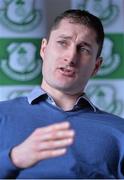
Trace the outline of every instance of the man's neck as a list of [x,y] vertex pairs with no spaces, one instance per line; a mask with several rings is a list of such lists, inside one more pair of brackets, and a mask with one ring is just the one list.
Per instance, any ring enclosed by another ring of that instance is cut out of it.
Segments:
[[41,84],[42,89],[48,93],[48,95],[50,95],[54,100],[57,105],[65,111],[69,111],[69,110],[73,109],[74,105],[75,105],[77,100],[80,96],[82,93],[73,94],[73,95],[63,92],[53,88],[47,88],[46,86],[42,85]]
[[59,94],[53,93],[56,94],[52,96],[57,105],[63,109],[63,110],[68,111],[72,109],[73,109],[73,108],[76,103],[77,99],[78,99],[79,95],[77,96],[73,95],[72,97],[72,95],[68,95],[63,93]]

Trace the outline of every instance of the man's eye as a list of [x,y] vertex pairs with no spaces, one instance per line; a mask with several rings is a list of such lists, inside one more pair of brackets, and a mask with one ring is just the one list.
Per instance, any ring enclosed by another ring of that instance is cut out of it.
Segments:
[[78,50],[82,53],[90,54],[92,52],[88,49],[83,47],[80,47]]
[[65,41],[57,41],[58,43],[59,44],[63,46],[67,46],[67,42]]

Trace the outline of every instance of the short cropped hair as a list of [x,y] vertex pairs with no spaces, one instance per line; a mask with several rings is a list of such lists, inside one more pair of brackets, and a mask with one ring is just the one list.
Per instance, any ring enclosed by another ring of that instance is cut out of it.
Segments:
[[104,31],[103,26],[100,19],[94,15],[88,12],[88,11],[76,9],[72,9],[68,10],[64,12],[55,18],[55,19],[52,25],[48,36],[50,36],[51,31],[57,29],[60,23],[63,19],[67,19],[70,20],[71,23],[75,23],[87,26],[89,28],[93,29],[96,33],[96,42],[97,42],[99,47],[97,55],[97,57],[99,57],[101,53],[103,45],[104,37]]

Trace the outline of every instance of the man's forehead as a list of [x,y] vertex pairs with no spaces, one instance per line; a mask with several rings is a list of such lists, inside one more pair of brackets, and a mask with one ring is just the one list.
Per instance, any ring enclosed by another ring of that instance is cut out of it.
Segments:
[[[91,39],[89,38],[93,39],[97,37],[96,36],[95,31],[94,33],[90,30],[84,27],[83,29],[83,27],[79,28],[74,27],[74,28],[69,27],[65,26],[62,26],[56,29],[51,32],[51,35],[58,38],[68,39],[75,38],[73,39],[77,38],[82,39],[87,38]],[[92,37],[91,35],[92,33]]]
[[[94,35],[95,32],[93,29],[85,25],[77,23],[71,22],[67,19],[63,19],[55,29],[53,29],[53,32],[60,34],[58,33],[62,34],[60,33],[70,34],[68,33],[73,34],[75,34],[73,33],[80,35],[82,33],[83,35],[84,31],[86,33],[91,33],[91,31]],[[94,33],[92,32],[94,31]]]
[[81,27],[85,25],[82,24],[74,22],[69,19],[62,19],[59,23],[57,27],[57,29],[62,28],[64,25],[69,26],[74,26]]
[[57,25],[57,28],[52,30],[51,34],[52,38],[59,38],[70,39],[71,41],[71,37],[72,38],[78,41],[78,42],[81,41],[79,42],[86,40],[86,42],[94,42],[94,39],[96,42],[96,35],[95,31],[91,28],[90,28],[85,25],[77,23],[73,23],[71,22],[67,19],[62,19],[60,23],[58,27]]

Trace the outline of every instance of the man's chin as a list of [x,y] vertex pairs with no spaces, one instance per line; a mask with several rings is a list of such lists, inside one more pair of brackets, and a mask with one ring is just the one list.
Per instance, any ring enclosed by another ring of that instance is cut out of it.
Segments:
[[70,94],[74,94],[76,91],[74,87],[72,86],[56,86],[56,89],[62,92]]

